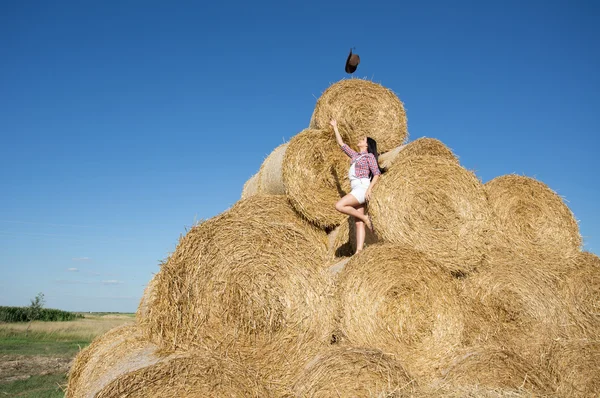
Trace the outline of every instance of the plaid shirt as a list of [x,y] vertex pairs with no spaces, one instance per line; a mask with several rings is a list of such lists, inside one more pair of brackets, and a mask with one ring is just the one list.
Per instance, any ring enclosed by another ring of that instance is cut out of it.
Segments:
[[[345,143],[341,148],[351,159],[351,163],[356,161],[355,169],[355,173],[356,177],[361,178],[369,178],[371,172],[373,176],[382,174],[381,173],[375,158],[373,154],[365,152],[358,153],[353,150]],[[361,155],[360,159],[356,160]]]

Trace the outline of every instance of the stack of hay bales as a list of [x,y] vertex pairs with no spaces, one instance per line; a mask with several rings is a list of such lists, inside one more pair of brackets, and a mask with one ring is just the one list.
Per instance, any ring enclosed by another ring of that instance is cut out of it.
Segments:
[[[457,156],[439,140],[424,137],[408,143],[405,107],[392,91],[368,80],[351,79],[332,84],[318,100],[309,126],[268,155],[258,172],[244,185],[241,200],[228,210],[191,228],[148,285],[138,309],[136,325],[107,333],[78,354],[69,379],[67,397],[177,396],[278,397],[384,396],[405,397],[468,397],[593,396],[600,388],[600,258],[582,251],[577,221],[559,196],[543,183],[523,176],[501,176],[483,185],[475,174],[461,166]],[[377,234],[367,234],[366,249],[355,256],[354,221],[334,210],[335,202],[349,192],[348,159],[336,145],[329,121],[336,117],[345,141],[352,147],[364,134],[376,138],[381,153],[380,164],[385,170],[368,206]]]

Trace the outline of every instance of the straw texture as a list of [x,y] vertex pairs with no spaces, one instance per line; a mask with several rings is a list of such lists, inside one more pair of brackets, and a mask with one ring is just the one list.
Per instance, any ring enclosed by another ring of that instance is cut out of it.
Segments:
[[581,238],[578,225],[573,214],[560,197],[545,184],[532,178],[515,175],[505,175],[493,179],[484,185],[493,211],[495,231],[493,245],[509,247],[532,256],[552,253],[563,256],[574,256],[580,252],[581,244]]
[[451,276],[439,265],[414,249],[393,244],[376,244],[366,249],[351,259],[339,276],[340,332],[351,344],[377,348],[396,355],[408,368],[411,373],[418,374],[438,357],[446,355],[461,344],[463,329],[463,317],[461,301]]
[[253,371],[237,361],[206,350],[194,350],[183,356],[163,360],[155,364],[126,374],[116,379],[97,394],[96,398],[137,397],[141,398],[152,397],[179,397],[183,398],[200,397],[251,397],[260,398],[273,396]]
[[283,160],[288,144],[284,143],[275,148],[269,156],[263,162],[259,171],[258,188],[258,192],[264,194],[277,195],[281,195],[285,194],[285,188],[282,177],[282,166]]
[[[563,337],[566,332],[565,326],[572,323],[564,301],[559,297],[558,290],[561,274],[554,271],[559,268],[558,264],[562,264],[566,267],[572,267],[563,258],[549,256],[534,258],[520,256],[515,252],[506,249],[492,252],[489,265],[481,269],[464,280],[463,289],[465,300],[469,302],[469,308],[466,332],[468,340],[474,343],[485,343],[490,342],[511,347],[527,360],[533,363],[538,363],[548,344],[554,340]],[[556,265],[547,266],[548,262]]]
[[372,198],[368,206],[368,211],[372,216],[377,235],[384,241],[403,244],[424,252],[436,260],[449,271],[458,274],[466,274],[477,268],[482,262],[487,250],[490,210],[483,187],[475,175],[453,162],[436,156],[411,156],[399,161],[389,172],[384,174],[373,189]]
[[241,199],[245,199],[254,195],[258,193],[259,175],[258,171],[256,174],[255,174],[247,180],[243,187],[242,193],[241,195]]
[[410,156],[437,156],[459,164],[458,159],[451,149],[449,148],[440,141],[433,138],[423,137],[415,140],[407,144],[395,148],[390,151],[383,154],[379,157],[380,167],[388,169],[398,160],[400,160]]
[[367,136],[376,140],[379,152],[385,152],[402,144],[408,136],[407,125],[407,119],[403,104],[397,96],[390,90],[376,83],[367,80],[357,79],[347,79],[335,83],[325,90],[316,103],[312,126],[319,129],[329,129],[329,123],[332,118],[337,119],[340,132],[349,145],[358,142],[362,137]]
[[580,336],[587,338],[598,339],[600,335],[600,258],[594,254],[589,252],[584,252],[577,255],[573,261],[573,266],[568,268],[568,272],[560,282],[559,291],[560,298],[564,301],[573,321],[572,322],[573,329],[572,333],[576,336]]
[[[356,222],[354,217],[348,217],[348,219],[340,224],[334,231],[330,232],[329,249],[331,255],[335,257],[350,256],[356,252],[357,243],[356,238]],[[378,237],[367,228],[365,228],[365,247],[378,242]]]
[[327,398],[332,397],[409,397],[416,389],[415,383],[400,363],[378,350],[362,348],[346,347],[328,349],[315,358],[307,367],[293,388],[295,397]]
[[155,363],[161,359],[156,352],[157,347],[144,339],[137,325],[133,325],[114,329],[93,341],[91,345],[82,350],[75,359],[70,372],[66,398],[72,398],[95,397],[98,392],[113,380],[126,373]]
[[287,195],[294,208],[305,218],[321,228],[332,228],[342,223],[346,217],[335,209],[335,203],[350,191],[350,186],[348,178],[349,159],[336,143],[333,132],[320,130],[305,129],[290,140],[289,145],[285,153],[283,164],[283,179]]
[[327,326],[332,315],[327,303],[330,286],[328,274],[322,265],[327,258],[326,234],[299,218],[283,196],[258,195],[239,202],[228,211],[195,227],[182,239],[175,252],[163,266],[157,276],[155,299],[150,304],[147,317],[140,321],[148,336],[153,339],[162,347],[172,349],[199,344],[218,343],[227,340],[237,344],[265,342],[289,333],[323,335],[327,339]]
[[527,362],[516,353],[507,349],[486,345],[464,348],[458,351],[453,355],[446,358],[439,365],[440,378],[431,384],[447,389],[463,389],[467,387],[510,389],[519,390],[536,394],[552,394],[554,390],[550,375],[542,369],[534,366]]

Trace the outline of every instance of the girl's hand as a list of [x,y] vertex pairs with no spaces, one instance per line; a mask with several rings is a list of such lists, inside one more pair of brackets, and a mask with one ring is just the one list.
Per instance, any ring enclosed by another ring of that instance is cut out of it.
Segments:
[[337,123],[336,119],[331,119],[330,123],[334,128],[337,127]]
[[365,200],[368,201],[370,200],[371,196],[371,190],[369,189],[368,188],[365,194]]

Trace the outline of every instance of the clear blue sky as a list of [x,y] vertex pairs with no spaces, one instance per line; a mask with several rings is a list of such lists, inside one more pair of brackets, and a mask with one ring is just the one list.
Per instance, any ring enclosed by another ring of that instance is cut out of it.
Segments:
[[25,305],[40,291],[45,293],[48,307],[82,311],[135,311],[144,287],[188,227],[223,211],[238,200],[245,181],[255,173],[269,152],[307,126],[318,95],[331,84],[347,76],[343,68],[349,48],[354,46],[362,61],[355,76],[367,77],[394,90],[406,105],[411,140],[424,136],[440,139],[458,154],[464,166],[475,171],[483,181],[514,172],[540,179],[565,198],[579,221],[586,249],[600,254],[600,217],[598,209],[600,74],[600,3],[593,1],[332,1],[273,2],[113,1],[65,1],[4,1],[0,3],[0,305]]

